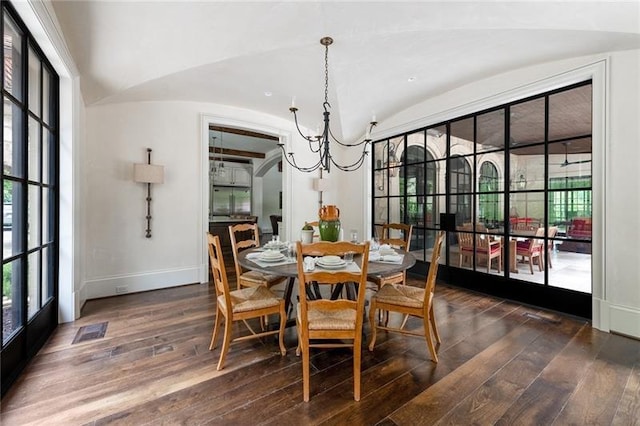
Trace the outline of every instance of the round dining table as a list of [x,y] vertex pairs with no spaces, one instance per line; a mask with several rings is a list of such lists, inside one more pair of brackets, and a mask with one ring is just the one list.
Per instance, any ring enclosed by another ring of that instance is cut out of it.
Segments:
[[[238,256],[238,263],[245,269],[273,275],[284,276],[289,278],[286,285],[284,296],[286,313],[288,313],[291,305],[291,297],[296,278],[298,277],[297,262],[292,262],[284,264],[279,264],[269,265],[257,263],[246,257],[257,252],[264,251],[264,248],[258,247],[240,252]],[[398,252],[403,254],[402,261],[396,263],[392,262],[372,261],[368,261],[367,275],[371,276],[386,275],[407,270],[414,266],[416,262],[416,258],[413,254],[404,252]],[[361,256],[355,256],[354,261],[361,267]],[[319,292],[314,293],[309,295],[315,299],[320,297]]]

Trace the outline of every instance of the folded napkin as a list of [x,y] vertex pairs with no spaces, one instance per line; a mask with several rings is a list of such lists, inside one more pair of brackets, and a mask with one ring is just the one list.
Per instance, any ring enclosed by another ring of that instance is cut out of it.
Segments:
[[398,263],[396,264],[402,263],[404,255],[395,254],[391,255],[375,255],[373,257],[370,253],[369,261],[372,262],[393,263]]
[[253,253],[248,253],[246,256],[247,259],[255,259],[260,258],[260,257],[262,254],[262,252],[251,252]]

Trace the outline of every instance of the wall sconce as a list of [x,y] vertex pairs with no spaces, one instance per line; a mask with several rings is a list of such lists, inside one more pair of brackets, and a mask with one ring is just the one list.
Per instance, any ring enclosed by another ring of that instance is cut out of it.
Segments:
[[313,190],[319,192],[319,205],[322,206],[323,202],[323,197],[322,197],[324,190],[325,192],[328,188],[328,181],[326,180],[321,177],[317,178],[314,178],[313,183]]
[[147,194],[146,201],[147,205],[146,220],[147,221],[146,238],[151,238],[151,217],[152,219],[150,208],[152,198],[151,197],[151,183],[164,183],[164,166],[155,165],[151,165],[151,149],[147,147],[147,164],[142,164],[138,163],[134,164],[134,182],[147,183]]
[[389,176],[393,177],[397,176],[398,171],[401,164],[400,160],[399,160],[396,155],[397,146],[389,141],[384,145],[383,152],[383,160],[377,160],[377,168],[389,168]]

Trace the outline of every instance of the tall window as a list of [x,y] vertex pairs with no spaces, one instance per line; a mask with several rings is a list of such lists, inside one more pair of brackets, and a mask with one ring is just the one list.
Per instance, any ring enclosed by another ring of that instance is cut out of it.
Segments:
[[3,248],[2,291],[2,392],[6,390],[6,375],[15,376],[15,371],[46,339],[57,323],[57,221],[58,189],[57,185],[58,131],[58,76],[22,22],[8,2],[2,2],[3,49],[2,54],[3,148],[2,152],[3,220],[2,244]]
[[462,157],[456,156],[451,158],[450,163],[451,194],[450,211],[456,214],[456,223],[459,224],[472,221],[472,207],[471,203],[472,179],[471,168],[468,161]]
[[500,224],[498,222],[502,215],[499,195],[497,192],[499,189],[498,169],[491,162],[485,161],[480,168],[479,185],[479,207],[478,217],[479,221],[484,223],[491,228]]

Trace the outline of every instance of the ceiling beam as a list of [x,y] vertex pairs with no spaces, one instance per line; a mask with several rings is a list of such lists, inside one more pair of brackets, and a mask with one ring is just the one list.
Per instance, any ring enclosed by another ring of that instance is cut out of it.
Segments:
[[247,130],[211,125],[210,124],[209,129],[213,131],[217,131],[245,136],[276,141],[279,141],[279,137]]
[[246,157],[264,159],[266,154],[257,152],[247,151],[233,149],[214,147],[209,147],[209,153],[211,154],[226,155]]

